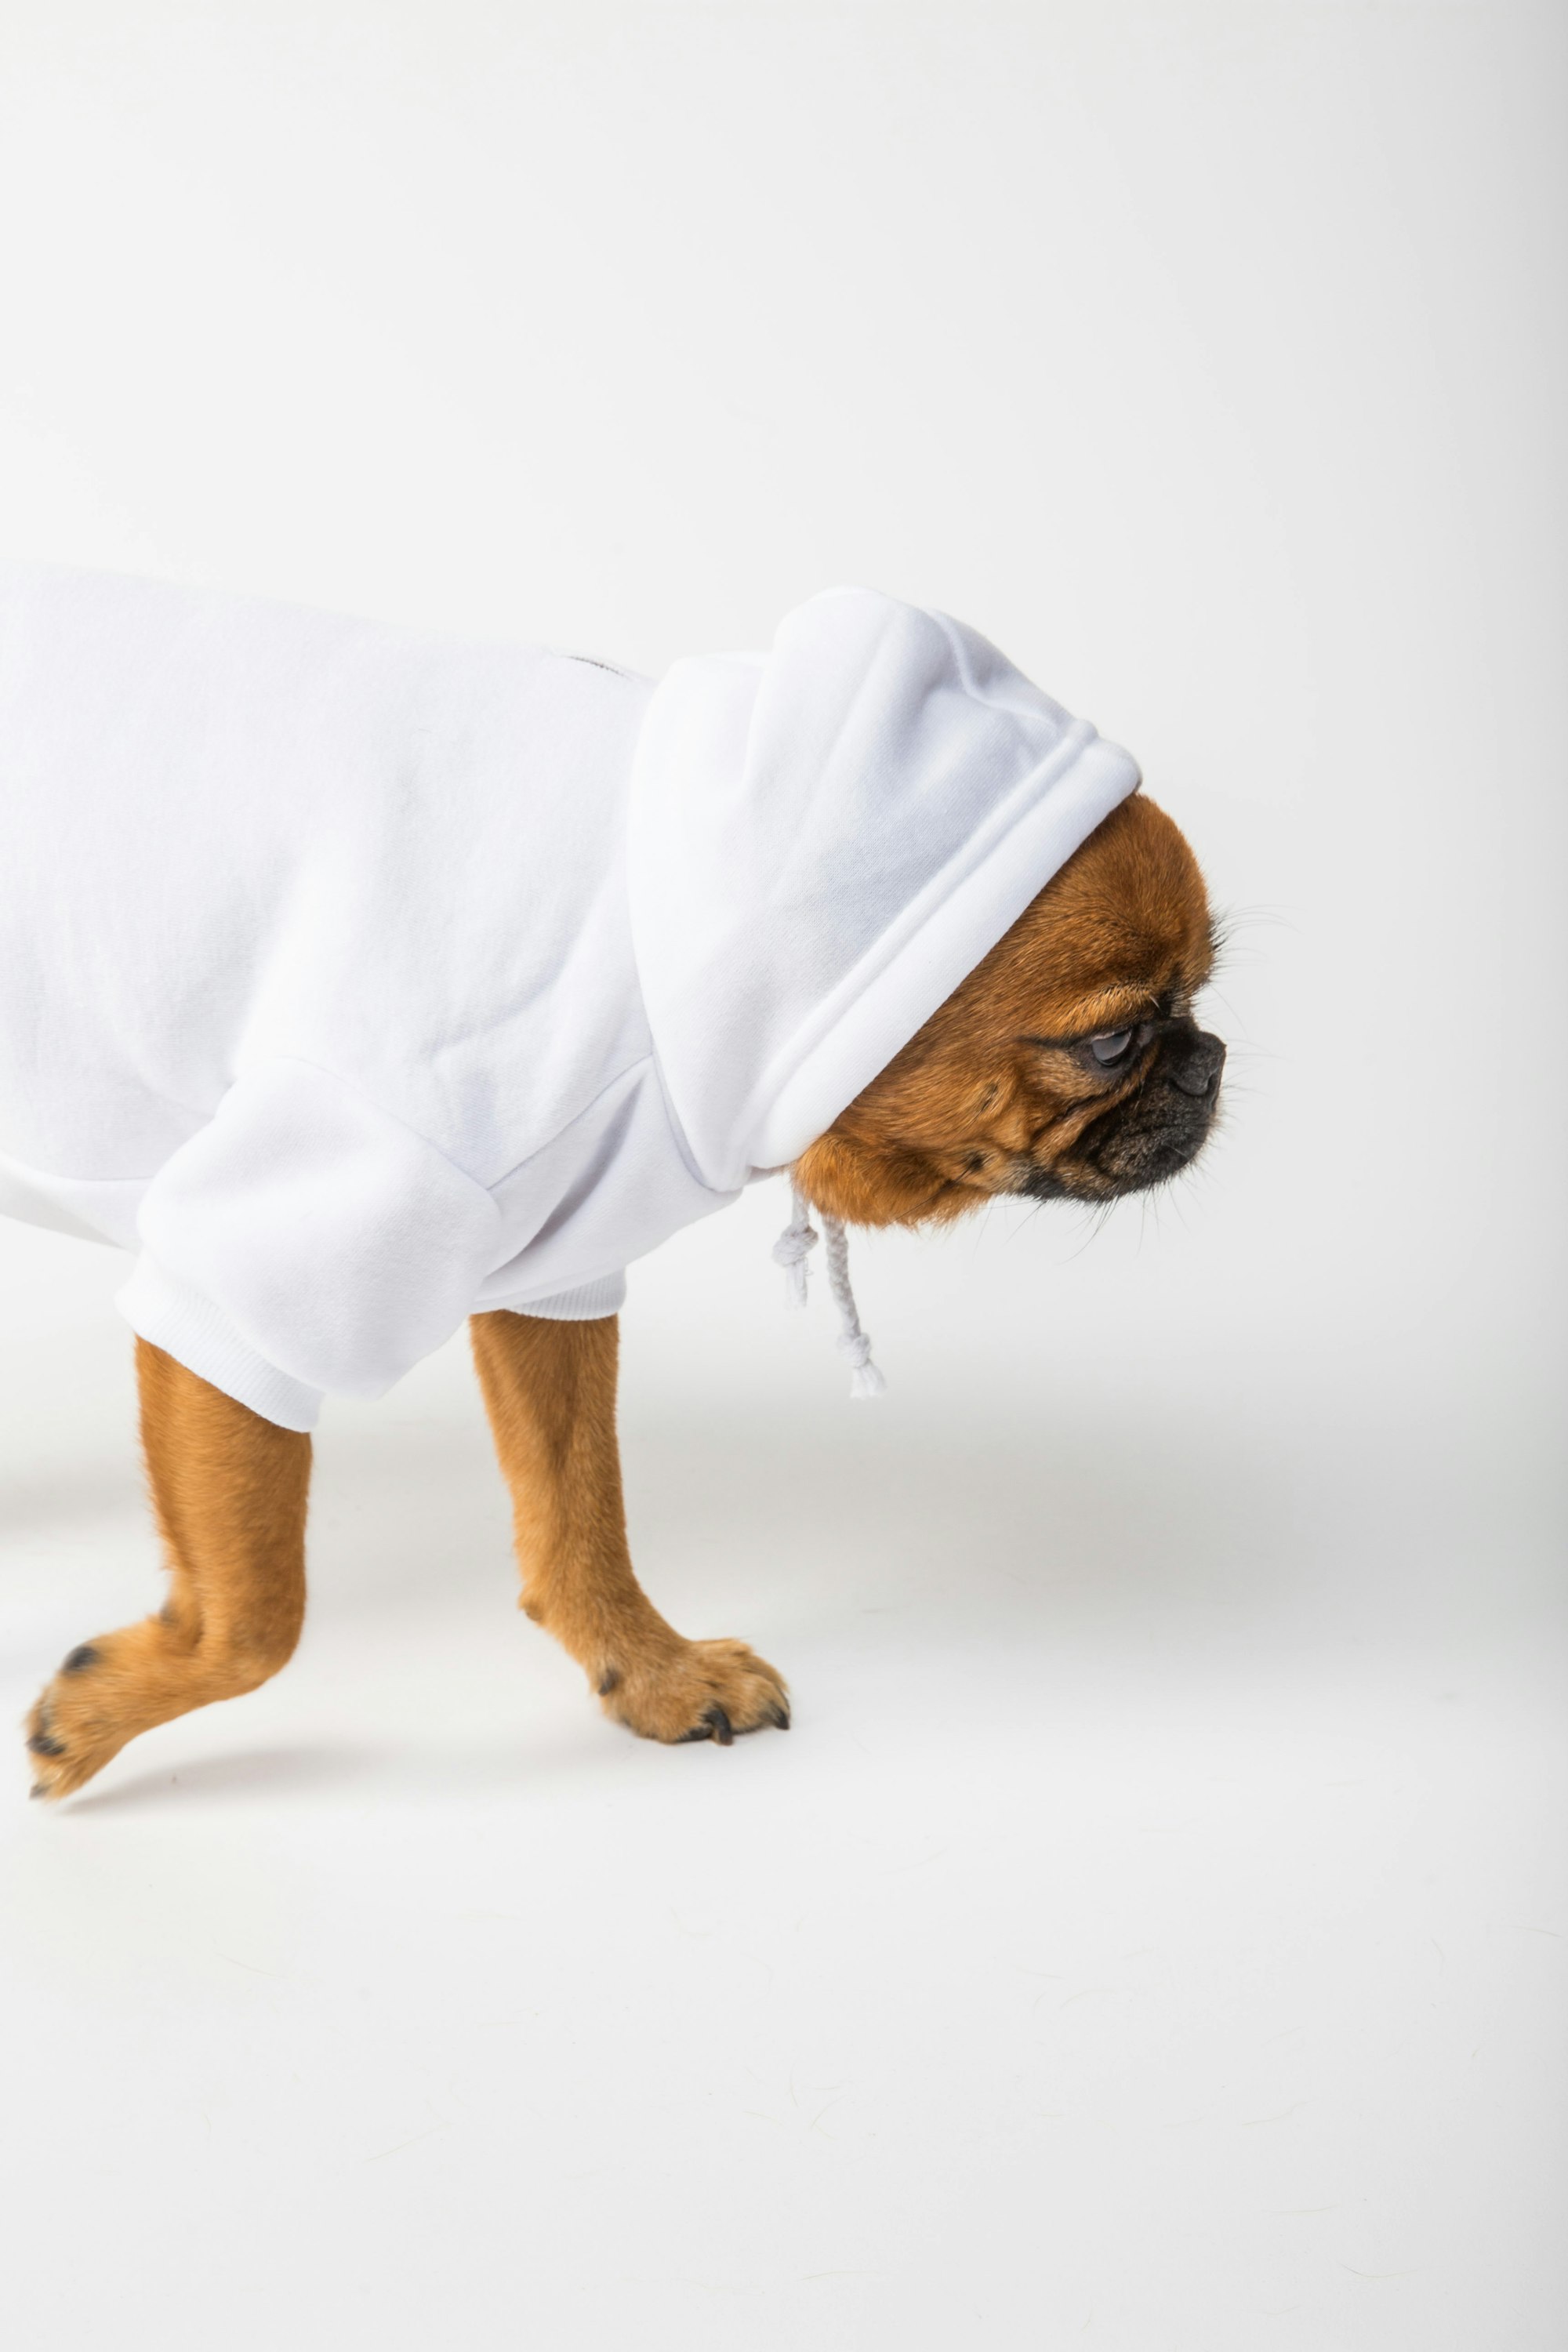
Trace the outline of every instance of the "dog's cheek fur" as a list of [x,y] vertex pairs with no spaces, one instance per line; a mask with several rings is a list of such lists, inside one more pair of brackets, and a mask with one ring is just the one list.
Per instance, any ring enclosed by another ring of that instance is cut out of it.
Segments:
[[869,1145],[844,1132],[830,1132],[808,1148],[795,1165],[793,1175],[798,1190],[818,1210],[847,1223],[868,1226],[923,1224],[960,1213],[967,1204],[963,1188],[945,1180],[919,1154]]

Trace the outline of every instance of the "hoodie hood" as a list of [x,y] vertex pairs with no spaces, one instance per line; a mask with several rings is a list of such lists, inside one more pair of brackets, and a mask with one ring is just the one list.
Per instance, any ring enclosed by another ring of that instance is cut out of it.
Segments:
[[701,1181],[725,1192],[797,1159],[936,1011],[1096,826],[1140,782],[1133,759],[1033,685],[988,641],[958,622],[861,587],[820,593],[784,618],[770,653],[679,660],[653,692],[638,740],[630,793],[628,881],[634,945],[643,995],[666,1090]]

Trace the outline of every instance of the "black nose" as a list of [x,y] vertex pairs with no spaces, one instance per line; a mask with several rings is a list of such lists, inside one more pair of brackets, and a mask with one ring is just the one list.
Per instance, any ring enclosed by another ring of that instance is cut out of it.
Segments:
[[1226,1046],[1220,1039],[1209,1033],[1196,1033],[1189,1043],[1172,1051],[1166,1062],[1164,1074],[1181,1092],[1200,1098],[1215,1094],[1226,1058]]

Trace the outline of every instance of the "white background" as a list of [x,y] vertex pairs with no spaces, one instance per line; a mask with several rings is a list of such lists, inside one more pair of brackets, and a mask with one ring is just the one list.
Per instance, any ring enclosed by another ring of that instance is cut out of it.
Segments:
[[[567,1661],[511,1611],[506,1511],[459,1342],[374,1409],[331,1409],[319,1441],[311,1621],[297,1662],[263,1694],[150,1735],[65,1810],[0,1804],[7,2336],[169,2347],[794,2345],[1555,2352],[1568,2337],[1563,2264],[1565,1737],[1561,1552],[1562,1076],[1564,16],[1528,5],[643,5],[437,0],[15,0],[0,13],[0,546],[437,625],[542,636],[657,670],[679,652],[762,643],[791,604],[843,578],[954,610],[1138,756],[1236,921],[1209,1017],[1233,1044],[1226,1132],[1192,1181],[1099,1230],[1059,1210],[857,1249],[861,1303],[893,1393],[851,1409],[826,1305],[786,1319],[766,1250],[784,1205],[760,1192],[633,1272],[625,1416],[634,1536],[646,1582],[686,1631],[746,1634],[792,1678],[796,1727],[722,1750],[644,1747],[603,1722]],[[4,1685],[16,1716],[68,1643],[155,1602],[112,1254],[13,1226],[0,1233]]]

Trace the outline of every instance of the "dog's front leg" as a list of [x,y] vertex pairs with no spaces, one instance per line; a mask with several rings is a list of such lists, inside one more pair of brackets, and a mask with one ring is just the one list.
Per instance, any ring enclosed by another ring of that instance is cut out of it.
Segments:
[[511,1493],[523,1609],[582,1664],[606,1712],[644,1736],[668,1742],[714,1739],[726,1744],[736,1732],[789,1725],[787,1693],[779,1675],[741,1641],[686,1641],[658,1614],[636,1580],[627,1548],[616,1420],[618,1328],[616,1318],[569,1323],[501,1311],[475,1316],[470,1324],[474,1355],[500,1465]]
[[260,1418],[145,1340],[137,1339],[136,1355],[142,1443],[153,1504],[173,1582],[169,1599],[157,1614],[77,1646],[38,1699],[27,1722],[36,1795],[57,1799],[80,1787],[136,1734],[191,1709],[254,1688],[286,1663],[299,1637],[305,1601],[304,1536],[311,1454],[310,1438]]

